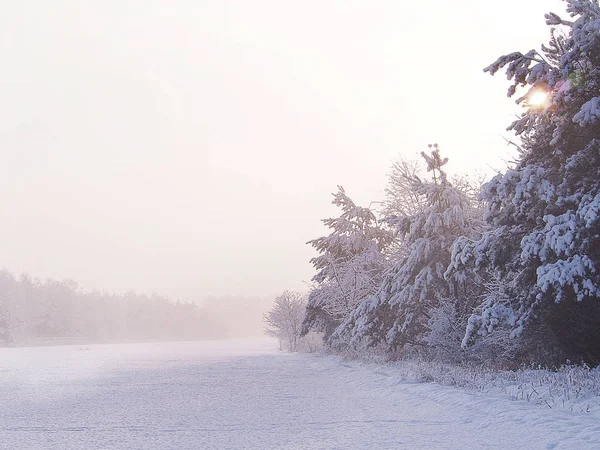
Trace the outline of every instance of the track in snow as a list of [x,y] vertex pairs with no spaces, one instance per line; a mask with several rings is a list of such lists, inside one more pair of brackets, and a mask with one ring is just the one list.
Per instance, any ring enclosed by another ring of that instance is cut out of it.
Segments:
[[597,449],[600,441],[600,424],[598,417],[544,409],[538,406],[432,384],[423,384],[397,379],[380,370],[345,363],[336,358],[279,353],[272,341],[258,340],[76,346],[0,349],[0,449],[145,449],[435,449]]

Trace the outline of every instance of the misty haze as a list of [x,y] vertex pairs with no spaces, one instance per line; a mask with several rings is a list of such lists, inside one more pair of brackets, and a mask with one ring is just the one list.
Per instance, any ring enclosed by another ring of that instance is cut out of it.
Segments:
[[596,449],[600,440],[600,5],[598,0],[463,1],[319,0],[105,0],[3,1],[0,19],[0,179],[2,183],[0,232],[0,450],[167,449]]

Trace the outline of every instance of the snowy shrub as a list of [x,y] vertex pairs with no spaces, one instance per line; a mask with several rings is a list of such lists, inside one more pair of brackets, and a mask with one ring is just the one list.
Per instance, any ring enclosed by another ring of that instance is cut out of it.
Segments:
[[440,305],[429,311],[428,329],[424,341],[430,349],[429,355],[433,358],[442,361],[454,362],[461,360],[461,340],[464,333],[466,318],[458,314],[453,304],[446,299]]
[[515,401],[524,401],[538,405],[543,408],[562,409],[580,413],[600,411],[600,367],[592,369],[585,365],[564,365],[555,370],[544,369],[539,367],[531,368],[521,367],[511,371],[486,366],[485,364],[451,364],[419,358],[406,358],[390,362],[380,348],[360,352],[347,350],[340,357],[369,365],[373,371],[395,378],[415,380],[422,383],[434,382],[443,385],[483,392],[489,395],[505,396]]
[[300,352],[311,353],[315,353],[323,351],[324,347],[324,343],[323,339],[324,335],[323,333],[315,332],[312,331],[302,336],[299,342],[298,349]]

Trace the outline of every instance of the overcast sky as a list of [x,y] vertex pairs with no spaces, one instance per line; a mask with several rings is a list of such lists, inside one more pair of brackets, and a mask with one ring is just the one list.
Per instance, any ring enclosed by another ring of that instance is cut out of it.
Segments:
[[481,71],[500,54],[537,47],[548,38],[543,14],[550,10],[564,14],[559,0],[447,1],[252,0],[228,1],[123,0],[107,1],[3,1],[0,22],[0,206],[1,266],[15,273],[25,271],[42,278],[71,278],[87,289],[155,291],[181,300],[227,294],[270,295],[285,289],[304,289],[313,272],[308,261],[314,252],[305,242],[326,232],[319,219],[336,214],[330,195],[340,183],[355,201],[364,205],[381,198],[389,165],[400,156],[414,158],[432,142],[439,143],[453,173],[502,169],[511,152],[501,137],[518,107],[504,95],[508,86],[504,76],[490,77]]

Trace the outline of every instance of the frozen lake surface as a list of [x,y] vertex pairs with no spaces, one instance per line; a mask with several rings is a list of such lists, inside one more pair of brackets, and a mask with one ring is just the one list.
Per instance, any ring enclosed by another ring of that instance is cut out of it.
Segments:
[[381,370],[342,361],[336,358],[279,353],[271,340],[101,345],[0,349],[0,449],[179,449],[554,449],[598,449],[600,444],[600,422],[597,415],[587,415],[547,409],[526,403],[438,385],[397,379]]

